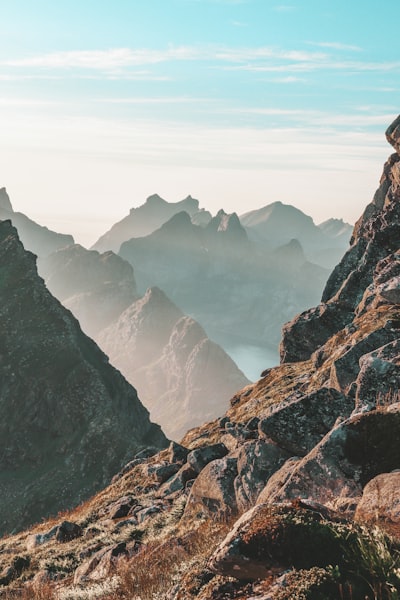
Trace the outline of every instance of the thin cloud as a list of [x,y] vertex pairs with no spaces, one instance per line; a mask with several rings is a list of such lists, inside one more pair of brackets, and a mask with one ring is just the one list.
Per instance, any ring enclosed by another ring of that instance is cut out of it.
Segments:
[[358,46],[339,42],[312,42],[310,41],[306,44],[310,45],[323,48],[333,49],[347,51],[351,51],[358,52],[362,51],[362,48]]

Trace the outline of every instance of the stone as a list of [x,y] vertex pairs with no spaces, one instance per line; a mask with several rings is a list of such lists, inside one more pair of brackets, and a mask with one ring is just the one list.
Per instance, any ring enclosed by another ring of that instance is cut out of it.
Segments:
[[245,442],[241,447],[238,453],[238,459],[237,463],[238,475],[235,480],[235,489],[237,506],[240,511],[248,510],[255,502],[260,493],[273,473],[277,471],[289,457],[289,453],[275,444],[264,440]]
[[199,473],[189,464],[184,464],[175,475],[161,486],[157,494],[159,497],[163,497],[168,496],[176,492],[184,490],[188,482],[195,479]]
[[186,462],[187,457],[189,450],[180,444],[172,440],[168,449],[167,460],[172,463],[182,463]]
[[221,458],[226,455],[228,451],[224,444],[220,443],[204,446],[196,449],[190,452],[187,457],[187,463],[199,474],[205,466],[210,462]]
[[400,114],[395,120],[388,128],[386,131],[386,136],[387,140],[394,148],[399,155],[400,153]]
[[87,581],[95,581],[104,579],[109,573],[115,569],[120,558],[128,554],[126,543],[121,543],[105,547],[98,551],[89,559],[82,564],[75,570],[74,577],[74,584],[77,585],[81,584]]
[[364,488],[362,497],[357,507],[355,514],[355,519],[361,523],[374,522],[389,525],[395,523],[400,523],[400,471],[396,470],[390,473],[383,473],[370,480]]
[[398,385],[400,374],[400,340],[398,339],[370,353],[363,356],[360,360],[360,367],[356,382],[357,387],[356,398],[356,412],[373,409],[377,407],[386,407],[400,401],[398,390]]
[[136,502],[132,496],[123,496],[109,506],[107,510],[108,518],[113,519],[118,519],[127,516],[130,511]]
[[289,568],[306,569],[317,566],[340,565],[344,564],[343,545],[348,541],[349,529],[337,521],[327,521],[317,512],[294,505],[284,505],[272,506],[264,504],[257,505],[242,515],[209,560],[208,567],[218,574],[244,580],[264,579],[283,572]]
[[184,514],[186,518],[190,518],[193,513],[202,512],[208,515],[214,515],[220,518],[234,514],[237,510],[235,495],[234,482],[237,475],[237,459],[229,456],[211,461],[203,468],[191,488]]
[[287,501],[296,498],[308,499],[344,512],[353,513],[362,494],[363,487],[372,479],[381,473],[396,469],[400,463],[400,448],[398,442],[400,427],[400,407],[391,412],[372,412],[355,415],[333,428],[310,453],[287,469],[287,465],[283,466],[284,474],[282,478],[279,471],[271,478],[258,498],[258,503],[270,503]]
[[64,543],[81,536],[83,532],[82,528],[76,523],[68,521],[63,521],[57,528],[55,534],[55,539],[59,542]]
[[304,455],[311,451],[327,433],[331,430],[339,416],[348,418],[354,408],[354,402],[335,389],[322,387],[317,391],[310,394],[298,397],[297,395],[271,409],[268,415],[260,421],[259,428],[260,433],[273,441],[292,455]]
[[399,331],[385,327],[381,327],[368,334],[359,341],[351,346],[350,349],[345,352],[333,362],[330,375],[330,385],[340,391],[346,393],[352,384],[357,378],[360,368],[359,362],[362,356],[392,341],[396,340],[399,336]]

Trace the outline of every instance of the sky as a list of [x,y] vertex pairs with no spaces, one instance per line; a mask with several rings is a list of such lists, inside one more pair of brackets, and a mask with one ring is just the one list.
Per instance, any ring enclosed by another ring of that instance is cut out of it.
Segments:
[[77,241],[87,246],[154,192],[173,203],[191,194],[213,213],[221,208],[239,214],[279,201],[293,205],[312,216],[317,223],[333,216],[354,223],[374,194],[386,159],[391,152],[383,133],[400,111],[400,2],[371,0],[46,0],[4,0],[0,2],[0,187],[6,186],[15,209],[58,231],[72,233]]

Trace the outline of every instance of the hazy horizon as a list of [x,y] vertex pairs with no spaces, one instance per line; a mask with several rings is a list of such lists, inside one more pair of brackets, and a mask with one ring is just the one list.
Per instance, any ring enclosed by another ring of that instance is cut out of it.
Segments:
[[382,165],[391,151],[384,138],[385,129],[397,115],[400,67],[397,28],[400,6],[392,0],[385,4],[385,14],[391,14],[382,27],[382,7],[374,2],[352,3],[321,0],[150,0],[145,3],[136,0],[65,2],[16,0],[0,6],[3,35],[0,62],[1,185],[7,188],[15,209],[56,230],[73,234],[77,241],[89,246],[106,230],[154,192],[173,203],[191,194],[214,214],[220,207],[238,214],[278,201],[296,206],[318,223],[333,216],[354,224],[378,186]]

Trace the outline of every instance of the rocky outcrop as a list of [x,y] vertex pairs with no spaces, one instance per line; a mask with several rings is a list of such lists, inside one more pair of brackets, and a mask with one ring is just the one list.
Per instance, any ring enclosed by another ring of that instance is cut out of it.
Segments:
[[111,365],[95,343],[83,334],[77,321],[49,292],[37,274],[34,256],[25,251],[9,221],[0,223],[0,325],[1,329],[0,356],[1,387],[0,394],[0,491],[2,499],[0,510],[0,530],[4,532],[25,526],[82,500],[107,484],[111,477],[136,452],[147,445],[163,446],[167,442],[159,427],[151,423],[147,412],[138,399],[136,392]]
[[19,237],[26,249],[34,253],[38,256],[46,256],[57,250],[68,246],[74,243],[74,238],[70,235],[57,233],[36,223],[20,212],[14,212],[10,199],[5,188],[0,188],[0,220],[11,220],[18,231]]

